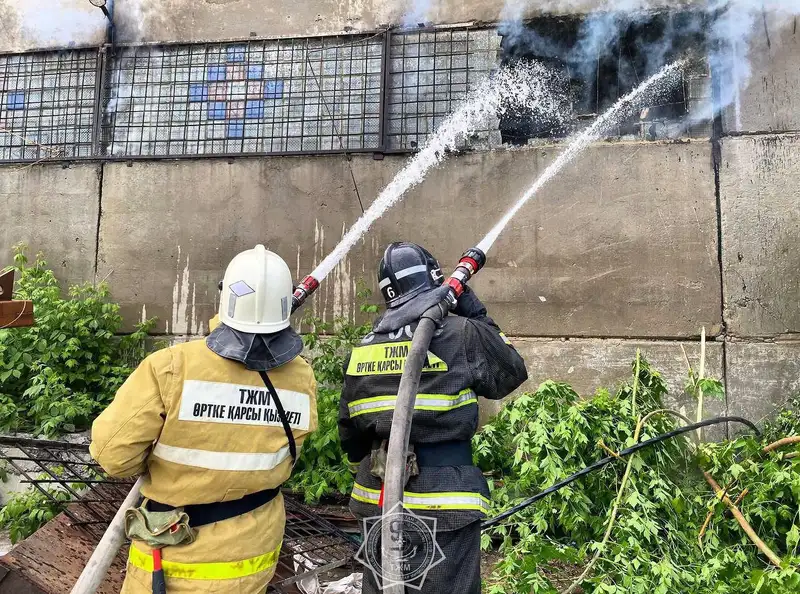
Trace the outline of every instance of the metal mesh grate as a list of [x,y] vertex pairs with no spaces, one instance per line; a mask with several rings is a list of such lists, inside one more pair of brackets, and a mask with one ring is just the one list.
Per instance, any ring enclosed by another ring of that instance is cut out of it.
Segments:
[[[428,136],[433,133],[458,102],[482,79],[488,76],[497,66],[500,37],[495,29],[456,29],[400,33],[391,35],[389,88],[387,106],[387,139],[389,148],[412,150],[422,145]],[[498,146],[501,142],[497,119],[493,119],[471,139],[470,146]]]
[[272,592],[289,593],[300,592],[295,588],[299,583],[307,584],[315,578],[321,582],[337,579],[363,569],[354,561],[359,545],[348,535],[329,522],[310,512],[307,508],[288,497],[284,497],[287,519],[284,540],[275,575],[267,591]]
[[[499,66],[520,59],[538,59],[564,71],[574,111],[572,121],[558,125],[533,121],[524,113],[506,114],[503,118],[489,117],[463,145],[479,150],[564,135],[587,124],[648,72],[636,43],[643,31],[621,27],[612,54],[575,61],[571,47],[578,42],[581,19],[539,18],[526,25],[531,30],[520,35],[503,28],[437,28],[322,37],[216,43],[129,46],[0,56],[0,161],[28,161],[91,158],[111,159],[363,152],[406,152],[418,149],[464,97]],[[689,72],[681,93],[625,122],[615,132],[619,136],[651,139],[710,134],[710,72]],[[686,37],[674,49],[675,56],[702,46],[701,38]],[[551,57],[553,39],[559,41],[561,49]],[[663,18],[655,15],[653,24],[664,27]]]
[[109,143],[108,152],[114,156],[143,156],[306,152],[379,149],[383,40],[378,36],[351,36],[262,41],[244,43],[121,48],[112,60],[109,76],[110,97],[105,107],[105,134]]
[[133,481],[111,479],[104,474],[101,467],[90,458],[87,445],[64,442],[7,437],[0,437],[0,459],[6,463],[8,471],[19,476],[21,484],[30,486],[34,493],[41,495],[54,509],[61,510],[70,520],[72,525],[79,526],[99,540],[131,487]]
[[98,51],[94,50],[65,51],[0,56],[0,160],[36,160],[48,158],[64,158],[87,157],[93,155],[92,134],[97,91],[96,87]]

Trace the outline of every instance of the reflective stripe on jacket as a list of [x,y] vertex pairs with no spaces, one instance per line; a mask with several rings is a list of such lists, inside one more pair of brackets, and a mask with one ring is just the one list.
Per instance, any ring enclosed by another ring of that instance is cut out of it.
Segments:
[[[273,400],[257,372],[248,370],[242,364],[219,357],[207,347],[203,339],[160,350],[146,358],[121,387],[111,405],[93,422],[90,453],[110,475],[124,477],[146,472],[142,495],[155,501],[174,506],[234,500],[262,490],[277,487],[288,479],[291,469],[288,441]],[[252,512],[199,528],[195,543],[164,548],[163,562],[194,565],[229,563],[254,568],[253,561],[278,550],[283,537],[284,513],[281,496]],[[311,367],[300,357],[268,372],[285,409],[298,449],[308,434],[317,428],[316,385]],[[261,563],[262,569],[247,576],[222,579],[166,576],[168,592],[262,592],[275,570]],[[135,552],[130,564],[125,592],[146,592],[140,586],[151,579],[145,569],[135,564]],[[134,544],[140,552],[150,552],[142,542]]]
[[[433,444],[449,441],[470,441],[478,427],[478,395],[494,399],[504,398],[527,379],[524,361],[490,318],[470,319],[450,314],[435,332],[422,373],[414,409],[410,440],[410,444]],[[340,404],[339,429],[342,446],[351,465],[359,464],[351,500],[351,510],[360,517],[376,516],[382,482],[370,473],[369,454],[375,444],[388,439],[400,380],[416,323],[388,333],[371,333],[355,348],[345,364],[345,381]],[[473,466],[421,467],[419,475],[409,479],[404,500],[413,509],[424,510],[437,518],[440,530],[455,530],[484,517],[488,509],[488,487],[479,469]]]

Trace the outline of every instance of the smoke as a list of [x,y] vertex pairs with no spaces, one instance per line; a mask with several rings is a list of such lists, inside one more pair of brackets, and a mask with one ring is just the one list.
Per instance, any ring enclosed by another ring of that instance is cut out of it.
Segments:
[[[64,48],[86,45],[96,45],[106,41],[109,22],[100,8],[94,6],[87,0],[26,0],[14,3],[13,9],[8,9],[3,25],[6,30],[12,30],[16,27],[21,46],[43,48],[47,47]],[[106,8],[114,17],[118,40],[129,42],[144,41],[147,24],[161,18],[156,8],[149,6],[145,0],[107,0]],[[15,16],[16,26],[13,21]]]
[[78,45],[88,45],[96,43],[104,37],[108,22],[101,10],[91,5],[88,0],[26,0],[22,2],[16,2],[14,6],[18,19],[19,36],[27,46],[46,47],[72,47]]
[[587,82],[590,88],[596,81],[598,64],[606,60],[619,60],[618,80],[628,89],[660,69],[669,61],[682,57],[705,57],[717,85],[717,95],[714,109],[718,111],[733,105],[738,129],[741,125],[739,114],[739,92],[748,85],[751,76],[750,43],[768,18],[773,23],[781,25],[800,13],[800,0],[707,0],[667,12],[662,0],[607,0],[594,12],[581,19],[549,19],[553,25],[529,27],[523,23],[526,11],[534,7],[537,11],[563,14],[571,8],[578,10],[577,0],[552,1],[544,4],[521,0],[507,0],[501,14],[500,32],[503,37],[504,60],[534,57],[558,59],[566,65],[573,77]]
[[115,8],[114,18],[117,29],[117,34],[119,39],[126,42],[137,42],[145,40],[146,36],[146,26],[156,20],[161,20],[161,14],[154,6],[148,6],[146,0],[114,0]]
[[403,27],[409,28],[418,26],[421,23],[425,23],[432,1],[433,0],[412,0],[412,5],[409,12],[403,17]]

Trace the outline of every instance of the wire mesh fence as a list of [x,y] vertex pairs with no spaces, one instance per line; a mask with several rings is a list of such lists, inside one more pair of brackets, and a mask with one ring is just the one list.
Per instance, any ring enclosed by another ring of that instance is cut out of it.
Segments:
[[[429,135],[434,132],[459,101],[483,79],[496,69],[501,38],[495,29],[448,29],[402,33],[391,36],[387,109],[387,143],[390,149],[414,150],[422,145]],[[495,118],[485,123],[484,129],[477,130],[469,142],[472,146],[496,146],[500,144],[499,120]]]
[[104,130],[108,154],[115,156],[186,156],[211,154],[276,153],[375,150],[380,148],[380,108],[382,92],[382,38],[374,36],[349,38],[329,37],[236,43],[155,47],[149,46],[119,49],[109,62],[109,95],[104,107]]
[[97,50],[67,50],[59,52],[33,53],[14,55],[0,55],[0,146],[0,160],[21,160],[58,159],[88,157],[93,155],[93,129],[97,96]]
[[[453,109],[485,77],[513,59],[542,59],[537,53],[511,46],[508,34],[493,27],[456,27],[303,38],[249,40],[238,42],[124,46],[54,52],[0,55],[0,162],[79,159],[117,159],[364,152],[409,152],[419,149]],[[689,73],[680,93],[666,105],[655,105],[624,134],[653,139],[686,135],[705,135],[709,130],[711,73]],[[593,62],[588,78],[555,60],[555,68],[566,68],[572,81],[574,130],[596,117],[606,102],[619,95],[620,67],[635,71],[635,60],[625,54],[625,60]],[[513,119],[490,117],[462,145],[476,149],[492,148],[504,143],[525,144],[530,139],[554,136],[549,128],[531,130],[523,114]]]
[[[99,541],[133,484],[133,479],[118,480],[108,477],[90,456],[87,445],[56,441],[1,436],[0,441],[0,459],[6,466],[7,473],[17,475],[22,486],[33,490],[51,507],[61,511],[69,520],[70,525],[77,527],[95,541]],[[283,543],[275,575],[267,591],[285,594],[299,592],[297,585],[308,584],[310,580],[329,581],[359,571],[355,557],[359,545],[353,538],[297,501],[285,495],[286,523]],[[118,553],[122,561],[127,557],[127,545]],[[53,564],[55,560],[41,560]]]

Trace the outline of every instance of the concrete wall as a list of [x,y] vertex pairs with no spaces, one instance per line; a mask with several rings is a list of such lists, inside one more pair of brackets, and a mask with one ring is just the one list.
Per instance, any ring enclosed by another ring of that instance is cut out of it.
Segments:
[[726,316],[730,333],[739,336],[767,336],[800,332],[800,242],[797,235],[800,230],[800,135],[756,135],[724,139],[720,195],[722,207],[723,262],[726,299]]
[[0,51],[9,52],[49,48],[63,48],[69,46],[99,45],[105,41],[107,20],[99,8],[92,6],[88,0],[0,0]]
[[69,167],[55,166],[21,166],[0,168],[0,269],[12,261],[11,247],[20,242],[28,243],[28,255],[31,260],[41,250],[57,274],[66,284],[94,279],[94,274],[99,204],[100,165],[74,165]]
[[[260,2],[249,0],[147,0],[146,6],[144,0],[116,0],[116,14],[120,22],[121,39],[168,40],[202,40],[276,35],[281,36],[339,33],[348,31],[371,30],[387,25],[405,25],[477,22],[496,22],[501,21],[506,0],[441,0],[429,3],[426,10],[415,15],[415,0],[318,0],[300,3],[283,0]],[[545,12],[560,14],[588,12],[606,4],[600,0],[552,0],[545,2],[526,2],[522,0],[510,0],[509,5],[519,4],[522,15],[531,16]],[[654,7],[676,4],[675,0],[632,0],[626,6],[644,5]],[[679,4],[690,5],[701,0],[682,0]]]
[[[298,279],[309,272],[340,238],[345,225],[351,225],[361,212],[346,161],[341,157],[309,158],[238,159],[230,163],[223,161],[197,161],[142,163],[129,167],[123,163],[105,165],[99,256],[99,275],[111,274],[115,296],[123,303],[123,311],[129,320],[137,321],[143,316],[159,316],[158,330],[178,334],[202,333],[217,307],[218,285],[228,261],[240,251],[261,242],[284,257]],[[313,306],[332,315],[353,315],[355,278],[365,275],[362,266],[371,268],[378,245],[371,237],[366,245],[355,249],[330,277]]]
[[[429,3],[428,9],[419,15],[414,13],[415,0],[317,0],[304,2],[239,0],[113,0],[118,42],[150,41],[198,41],[273,36],[299,36],[372,30],[386,25],[447,24],[471,22],[499,22],[503,17],[504,0],[444,0]],[[0,18],[6,27],[0,29],[0,52],[47,47],[63,47],[70,43],[80,45],[100,43],[106,36],[105,21],[100,10],[91,6],[88,0],[0,0]],[[521,14],[532,16],[544,13],[565,14],[587,12],[605,5],[601,0],[553,0],[542,3],[519,2]],[[629,7],[640,5],[655,7],[676,5],[675,0],[635,0],[625,3]],[[701,0],[681,0],[680,5],[702,4]]]
[[751,75],[748,82],[725,113],[724,123],[727,130],[733,132],[751,132],[800,131],[800,93],[796,92],[800,85],[800,69],[797,64],[800,53],[800,32],[798,28],[798,17],[779,16],[765,12],[763,28],[758,28],[751,37],[749,51]]
[[[491,252],[489,264],[474,283],[502,325],[526,336],[592,336],[685,337],[696,335],[702,324],[714,335],[721,330],[720,292],[715,205],[709,143],[687,144],[625,144],[593,147],[519,215]],[[365,208],[403,164],[403,157],[388,157],[381,162],[364,155],[352,159],[353,174],[343,157],[276,158],[264,160],[209,161],[105,165],[98,275],[112,272],[116,294],[133,320],[143,311],[161,318],[159,330],[180,334],[198,332],[216,308],[216,284],[227,261],[237,252],[261,240],[293,264],[297,277],[309,272],[362,211],[352,182],[354,176]],[[560,151],[557,147],[473,153],[449,160],[375,224],[364,244],[351,253],[326,283],[315,305],[329,317],[352,313],[357,281],[363,277],[374,288],[374,270],[383,246],[397,238],[425,243],[448,267],[455,264],[462,250],[476,242]],[[198,196],[214,196],[214,200],[198,200]]]
[[[717,215],[711,143],[605,143],[592,147],[518,215],[490,254],[490,263],[473,284],[497,320],[515,339],[529,364],[532,387],[548,377],[571,382],[583,394],[616,383],[627,374],[637,347],[661,369],[671,385],[673,402],[691,413],[694,405],[682,395],[684,366],[681,343],[697,364],[697,332],[703,324],[710,336],[708,372],[726,378],[728,401],[708,404],[708,412],[740,412],[761,418],[800,386],[798,329],[797,178],[800,173],[796,135],[724,138],[719,192],[722,211]],[[0,249],[22,240],[45,252],[65,281],[92,280],[97,239],[97,278],[108,278],[130,326],[144,317],[159,316],[158,330],[176,336],[203,334],[216,308],[217,283],[230,256],[261,241],[286,257],[298,279],[314,267],[402,165],[401,157],[324,157],[107,163],[102,165],[44,166],[0,169],[0,196],[9,222],[0,228]],[[558,151],[558,146],[464,154],[452,157],[374,225],[369,234],[332,273],[308,309],[329,319],[355,313],[354,295],[359,278],[374,284],[374,267],[386,242],[402,238],[424,242],[449,266],[488,229]],[[723,283],[718,260],[717,230],[721,230]]]
[[[753,36],[753,78],[724,116],[725,135],[718,143],[601,143],[587,151],[522,211],[491,252],[489,266],[475,280],[474,286],[526,356],[533,386],[548,377],[572,382],[582,394],[622,379],[639,347],[669,379],[673,403],[691,413],[693,404],[682,395],[683,344],[696,364],[700,325],[709,331],[708,370],[726,380],[727,400],[708,404],[708,415],[725,410],[757,419],[769,414],[800,386],[800,223],[800,156],[797,31],[768,20],[764,34]],[[71,166],[35,165],[0,168],[0,247],[6,255],[11,244],[24,240],[45,251],[65,281],[108,277],[129,324],[156,314],[160,332],[194,336],[201,334],[216,306],[216,284],[229,257],[260,240],[286,257],[298,278],[313,268],[403,164],[403,158],[321,156],[254,159],[142,162]],[[376,224],[367,237],[329,277],[309,308],[324,317],[353,314],[356,281],[371,278],[383,244],[401,238],[425,242],[450,267],[464,248],[475,243],[560,150],[557,146],[454,155]],[[401,13],[396,3],[330,1],[287,11],[283,2],[266,7],[252,2],[152,0],[151,10],[171,9],[141,19],[153,39],[189,39],[336,31],[350,25],[368,29]],[[479,19],[500,8],[500,2],[438,4],[454,20]],[[132,0],[118,0],[118,14],[136,14]],[[297,23],[278,22],[270,10]],[[314,8],[326,16],[315,26]],[[0,1],[0,12],[16,3]]]
[[[579,394],[589,396],[600,388],[614,389],[623,381],[630,379],[637,349],[642,353],[667,382],[669,390],[668,406],[693,418],[696,413],[696,401],[685,394],[684,387],[687,373],[684,350],[695,368],[699,364],[700,347],[698,342],[678,341],[648,341],[601,339],[555,339],[515,338],[513,342],[528,364],[529,380],[522,389],[534,389],[543,381],[549,379],[570,384]],[[707,344],[706,361],[706,372],[709,377],[724,377],[723,346],[722,342],[711,342]],[[726,400],[709,400],[704,405],[705,416],[724,415],[727,408]],[[482,421],[497,412],[503,403],[483,401]]]

